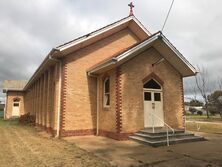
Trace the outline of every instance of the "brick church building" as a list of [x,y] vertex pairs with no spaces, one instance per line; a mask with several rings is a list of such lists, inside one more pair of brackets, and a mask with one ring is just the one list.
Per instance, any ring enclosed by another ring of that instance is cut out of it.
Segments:
[[18,116],[22,114],[29,113],[36,116],[36,126],[40,126],[57,137],[87,135],[97,135],[106,136],[114,139],[121,140],[127,139],[129,135],[142,129],[153,126],[158,127],[164,126],[163,121],[172,127],[178,129],[184,129],[183,77],[195,76],[196,70],[161,32],[157,32],[152,34],[147,30],[135,16],[131,15],[118,21],[83,36],[63,44],[52,49],[45,58],[28,82],[18,82],[12,86],[14,82],[6,81],[4,88],[6,95],[6,107],[5,118],[13,117],[13,113]]

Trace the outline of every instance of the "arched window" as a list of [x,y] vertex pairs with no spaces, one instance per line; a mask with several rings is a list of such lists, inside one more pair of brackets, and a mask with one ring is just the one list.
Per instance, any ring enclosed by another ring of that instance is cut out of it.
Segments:
[[104,87],[103,92],[103,106],[105,107],[109,107],[110,105],[110,79],[108,78],[106,78],[103,83],[103,89]]
[[161,88],[160,84],[153,79],[150,80],[144,84],[144,88],[149,89],[161,89]]
[[16,97],[13,99],[13,102],[19,102],[20,100],[20,98]]

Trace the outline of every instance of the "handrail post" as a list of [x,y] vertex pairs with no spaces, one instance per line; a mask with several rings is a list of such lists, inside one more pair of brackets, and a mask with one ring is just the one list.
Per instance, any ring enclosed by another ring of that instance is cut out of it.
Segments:
[[155,132],[154,128],[155,130],[154,123],[154,116],[162,122],[164,123],[164,124],[167,128],[167,146],[171,145],[170,144],[169,137],[169,129],[172,130],[174,136],[175,132],[175,130],[170,126],[166,123],[164,122],[166,121],[164,121],[154,114],[152,113],[149,114],[152,115],[152,119],[153,127],[152,127],[153,129],[153,133],[155,133]]
[[154,117],[153,119],[154,115],[152,113],[152,125],[153,133],[155,133],[154,122]]
[[186,115],[184,115],[184,130],[186,133]]

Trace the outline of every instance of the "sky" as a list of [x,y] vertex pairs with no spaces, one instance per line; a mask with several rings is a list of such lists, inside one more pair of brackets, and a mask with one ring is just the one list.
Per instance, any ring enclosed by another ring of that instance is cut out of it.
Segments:
[[[3,80],[28,80],[52,48],[102,27],[107,25],[124,17],[128,16],[129,12],[128,4],[130,0],[44,0],[0,0],[0,86]],[[196,67],[205,67],[208,71],[210,79],[214,81],[222,77],[222,60],[221,56],[222,50],[221,43],[222,45],[222,24],[222,1],[218,0],[175,0],[174,5],[172,9],[163,33],[186,58],[192,64]],[[152,34],[161,29],[172,0],[134,0],[134,14]],[[189,84],[193,83],[193,79],[185,79],[185,88],[190,87]],[[4,95],[0,93],[0,101]],[[184,93],[189,96],[189,90]]]

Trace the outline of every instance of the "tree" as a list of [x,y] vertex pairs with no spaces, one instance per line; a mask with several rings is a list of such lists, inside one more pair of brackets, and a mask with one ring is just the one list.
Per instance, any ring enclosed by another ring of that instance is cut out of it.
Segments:
[[194,112],[198,112],[197,111],[195,108],[191,107],[189,107],[189,111],[190,111],[192,115],[196,113]]
[[197,96],[198,92],[197,94],[198,90],[197,87],[195,83],[192,78],[188,78],[190,79],[186,79],[185,82],[185,90],[184,90],[186,95],[189,95],[188,99],[191,100],[197,100]]
[[198,100],[194,99],[190,101],[189,104],[191,106],[203,106],[203,103]]
[[218,77],[218,82],[217,80],[219,90],[222,91],[222,78]]
[[222,119],[222,91],[220,90],[216,90],[218,91],[215,91],[209,95],[208,96],[209,105],[208,106],[210,107],[208,107],[211,114],[213,115],[217,113],[219,113]]
[[201,111],[197,111],[198,116],[199,115],[202,115],[204,113]]
[[210,93],[210,89],[209,78],[207,69],[205,67],[199,68],[199,67],[197,68],[199,72],[195,77],[197,87],[204,101],[205,105],[206,112],[207,114],[207,118],[209,118],[209,113],[208,102],[209,104],[208,100],[208,96],[207,98],[209,91]]

